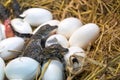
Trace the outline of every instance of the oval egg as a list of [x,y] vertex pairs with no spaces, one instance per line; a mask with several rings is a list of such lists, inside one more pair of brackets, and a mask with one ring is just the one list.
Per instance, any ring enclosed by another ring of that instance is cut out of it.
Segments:
[[63,37],[65,36],[58,34],[54,34],[56,35],[52,35],[46,40],[45,47],[47,47],[54,44],[60,44],[62,47],[67,48],[69,47],[69,43],[67,39],[65,38],[67,37]]
[[0,80],[4,80],[4,72],[5,64],[4,60],[0,57]]
[[30,25],[25,21],[23,21],[23,20],[19,18],[16,18],[11,20],[11,24],[14,30],[20,33],[32,33],[32,29]]
[[[64,80],[64,70],[63,65],[60,61],[54,60],[52,60],[48,66],[48,67],[44,75],[42,80]],[[45,68],[43,67],[47,64],[44,64],[42,68],[43,69]]]
[[0,25],[0,41],[1,41],[3,37],[2,34],[2,30]]
[[80,20],[78,18],[70,17],[71,18],[67,18],[61,21],[57,30],[57,33],[63,35],[68,39],[69,39],[73,32],[78,29],[78,28],[82,26],[82,24]]
[[5,31],[5,26],[2,24],[0,24],[0,38],[1,40],[6,38]]
[[98,26],[96,24],[92,23],[89,23],[81,27],[72,34],[69,40],[70,47],[71,46],[78,46],[82,48],[86,48],[88,45],[96,40],[99,34],[100,30]]
[[[0,57],[2,57],[4,60],[9,60],[9,59],[15,58],[18,54],[17,52],[14,52],[14,51],[18,51],[18,52],[21,51],[24,45],[24,39],[20,38],[20,37],[11,37],[11,38],[7,38],[7,39],[5,39],[0,42]],[[10,51],[11,50],[11,51]],[[12,52],[13,51],[13,52]]]
[[19,16],[24,17],[24,21],[27,21],[30,25],[35,26],[39,26],[39,25],[44,23],[50,20],[52,20],[53,16],[52,18],[52,13],[49,11],[45,9],[41,8],[31,8],[29,9],[28,9],[21,14],[21,15]]
[[18,57],[20,58],[16,58],[10,61],[5,68],[5,73],[8,79],[11,80],[34,80],[37,74],[39,75],[40,71],[40,66],[38,62],[31,58],[27,57]]

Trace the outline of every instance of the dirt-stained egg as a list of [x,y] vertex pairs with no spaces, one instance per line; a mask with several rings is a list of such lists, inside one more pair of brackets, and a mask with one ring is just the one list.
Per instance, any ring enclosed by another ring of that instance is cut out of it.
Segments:
[[31,58],[27,57],[18,57],[20,58],[16,58],[12,60],[6,65],[5,70],[6,77],[10,80],[34,80],[37,75],[39,75],[40,71],[40,67],[39,63],[35,60]]
[[11,20],[11,24],[14,30],[20,33],[32,33],[32,29],[30,25],[25,21],[23,21],[23,20],[19,18],[16,18]]
[[0,80],[4,80],[4,72],[5,64],[4,60],[0,57]]
[[78,28],[82,26],[82,23],[81,22],[78,18],[70,17],[68,18],[67,18],[61,21],[58,28],[57,33],[60,34],[64,35],[64,36],[68,38],[66,39],[69,39],[73,32],[78,29]]
[[100,30],[98,26],[96,24],[92,23],[87,23],[89,24],[85,24],[85,25],[81,27],[72,34],[69,40],[70,47],[71,46],[78,46],[82,48],[87,48],[88,45],[96,40],[99,35]]
[[17,52],[20,52],[22,49],[24,45],[24,43],[25,43],[23,38],[17,37],[13,37],[5,39],[0,42],[0,58],[1,56],[4,60],[8,60],[16,57],[16,55],[17,57],[19,53]]
[[67,48],[69,47],[69,43],[65,36],[58,34],[54,34],[56,35],[51,35],[46,41],[45,46],[47,47],[54,44],[60,44],[62,47]]
[[39,26],[39,25],[44,23],[50,20],[52,20],[53,17],[51,12],[45,9],[41,8],[30,8],[28,9],[21,14],[21,15],[19,16],[24,17],[24,21],[27,21],[30,25],[35,26]]
[[[80,47],[70,47],[70,48],[68,48],[69,50],[68,53],[64,55],[64,59],[65,59],[67,65],[72,66],[73,68],[77,68],[80,67],[82,65],[82,61],[83,59],[86,56],[85,51],[81,48]],[[76,57],[77,55],[79,58]],[[71,64],[72,61],[72,64]],[[81,57],[81,58],[80,57]],[[80,60],[79,60],[80,59]],[[73,65],[72,65],[73,64]]]
[[[63,65],[60,61],[56,60],[52,60],[48,66],[48,67],[42,79],[43,80],[64,80],[64,69]],[[44,64],[42,68],[43,70],[46,64]]]

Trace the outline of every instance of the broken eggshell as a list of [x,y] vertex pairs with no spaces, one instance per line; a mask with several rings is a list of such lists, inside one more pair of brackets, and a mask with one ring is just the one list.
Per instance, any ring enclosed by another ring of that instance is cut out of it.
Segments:
[[[52,60],[48,66],[48,67],[42,79],[43,80],[64,80],[64,69],[63,65],[60,61],[56,60]],[[43,70],[46,64],[44,64],[42,68]]]
[[87,23],[89,24],[85,24],[85,25],[81,27],[72,34],[69,40],[70,47],[71,46],[78,46],[85,49],[85,47],[86,49],[88,45],[96,40],[99,34],[100,30],[98,26],[96,24],[92,23]]
[[4,60],[0,57],[0,80],[4,80],[4,72],[5,64]]
[[49,24],[51,26],[58,26],[60,22],[61,21],[55,20],[51,20],[49,21],[48,21],[42,24],[36,28],[33,32],[34,35],[42,26],[43,26],[47,24]]
[[[16,57],[18,54],[17,52],[14,52],[14,51],[18,51],[18,52],[22,50],[23,47],[25,42],[24,42],[24,39],[21,38],[20,37],[11,37],[11,38],[7,38],[7,39],[5,39],[0,42],[0,57],[2,57],[4,60],[8,60]],[[11,51],[10,50],[11,50]],[[12,52],[13,51],[13,52]]]
[[16,18],[11,20],[11,24],[14,30],[20,33],[32,33],[32,29],[30,25],[25,21],[23,21],[23,20],[19,18]]
[[18,57],[20,58],[16,58],[10,61],[5,68],[5,73],[8,79],[11,80],[34,80],[34,79],[38,74],[39,76],[40,71],[40,67],[39,63],[35,60],[31,58],[27,57]]
[[28,9],[21,14],[21,15],[19,16],[24,17],[24,21],[27,21],[30,25],[35,26],[39,26],[39,25],[44,23],[50,20],[52,20],[53,17],[51,12],[45,9],[41,8],[31,8],[29,9]]
[[69,43],[65,36],[59,34],[55,34],[53,35],[52,35],[46,40],[45,47],[47,47],[54,44],[60,44],[62,47],[67,48],[69,47]]
[[79,56],[77,57],[81,57],[81,59],[85,57],[86,56],[85,52],[82,48],[78,47],[69,47],[71,48],[67,48],[69,49],[68,53],[64,55],[64,58],[67,65],[71,65],[70,61],[72,61],[73,65],[72,66],[73,68],[77,68],[81,66],[82,64],[82,59],[81,61],[77,59],[74,55]]
[[57,32],[58,34],[62,34],[63,35],[68,39],[69,39],[73,32],[78,29],[78,28],[82,26],[82,23],[81,22],[78,18],[70,17],[68,18],[67,18],[61,21],[58,27]]

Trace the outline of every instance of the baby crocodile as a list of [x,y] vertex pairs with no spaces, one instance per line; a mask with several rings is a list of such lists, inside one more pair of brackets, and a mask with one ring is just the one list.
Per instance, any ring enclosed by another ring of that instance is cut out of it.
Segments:
[[[47,47],[42,50],[42,55],[41,53],[40,60],[41,58],[43,62],[45,62],[49,60],[50,59],[58,59],[63,63],[65,64],[64,57],[64,56],[68,51],[68,49],[67,48],[63,48],[60,44],[54,44],[52,45]],[[45,58],[42,58],[43,57]]]
[[52,34],[50,34],[52,30],[56,29],[58,27],[56,26],[51,26],[47,24],[47,25],[42,26],[37,32],[33,35],[32,36],[29,40],[29,41],[25,47],[23,51],[23,56],[26,56],[31,57],[36,60],[39,61],[39,57],[41,53],[42,49],[42,45],[41,44],[42,42],[40,41],[44,40],[50,36]]

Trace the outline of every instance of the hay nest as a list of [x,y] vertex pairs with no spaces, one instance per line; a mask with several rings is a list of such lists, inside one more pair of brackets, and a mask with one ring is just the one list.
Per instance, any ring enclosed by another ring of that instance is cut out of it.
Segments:
[[[63,19],[69,17],[76,17],[80,19],[83,23],[83,24],[90,23],[96,23],[100,28],[101,29],[99,38],[96,40],[94,44],[90,45],[88,50],[85,51],[88,53],[87,58],[88,58],[87,60],[89,64],[86,65],[88,66],[83,67],[84,71],[76,75],[73,79],[74,80],[120,80],[120,24],[120,0],[17,0],[19,1],[22,8],[33,7],[38,7],[47,9],[53,13],[54,19],[62,20]],[[3,2],[6,0],[0,0]]]

